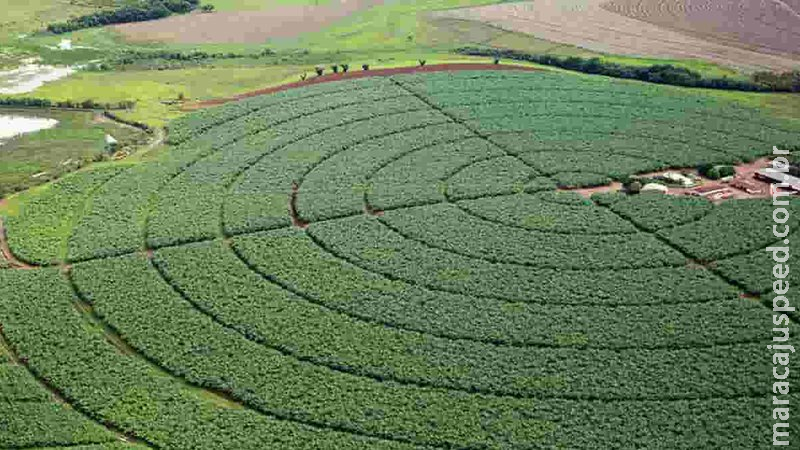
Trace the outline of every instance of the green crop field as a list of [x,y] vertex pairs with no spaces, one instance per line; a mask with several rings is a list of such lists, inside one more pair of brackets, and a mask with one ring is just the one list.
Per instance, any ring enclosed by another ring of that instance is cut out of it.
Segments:
[[[702,91],[554,72],[505,70],[407,74],[327,83],[254,98],[187,115],[168,124],[170,149],[137,163],[103,165],[15,197],[1,210],[10,250],[32,270],[0,270],[0,444],[9,448],[317,449],[321,448],[432,449],[755,449],[771,440],[771,312],[765,297],[772,287],[770,255],[772,207],[768,200],[731,201],[716,205],[698,198],[596,193],[590,200],[561,188],[598,185],[656,169],[754,160],[798,139],[800,123]],[[800,201],[791,200],[791,228],[797,226]],[[787,327],[800,334],[795,314]]]

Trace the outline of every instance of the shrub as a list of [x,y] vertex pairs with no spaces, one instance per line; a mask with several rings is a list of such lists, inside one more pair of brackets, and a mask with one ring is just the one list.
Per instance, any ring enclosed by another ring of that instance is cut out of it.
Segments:
[[213,12],[215,10],[215,6],[211,4],[205,4],[201,6],[201,11],[205,13]]
[[338,73],[339,71],[339,66],[337,65],[332,65],[331,68],[334,73]]
[[320,67],[316,67],[315,69],[317,76],[322,76],[324,73],[324,68]]
[[368,71],[370,68],[369,64],[364,64],[363,63],[362,68],[364,71]]
[[424,67],[426,64],[426,60],[422,59],[418,61],[420,62],[419,63],[420,67]]
[[341,64],[342,69],[344,73],[347,73],[349,70],[349,64]]

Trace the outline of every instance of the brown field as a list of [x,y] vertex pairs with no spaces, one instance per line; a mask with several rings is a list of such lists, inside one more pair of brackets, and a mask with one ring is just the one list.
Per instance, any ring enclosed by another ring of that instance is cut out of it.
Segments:
[[705,39],[723,44],[781,55],[800,55],[800,6],[800,0],[771,0],[765,1],[737,0],[612,0],[602,6],[607,10]]
[[[753,19],[736,16],[742,25],[735,24],[730,27],[740,31],[735,40],[730,32],[709,33],[716,36],[708,37],[696,31],[691,33],[632,18],[608,9],[619,8],[644,16],[643,8],[609,5],[607,0],[541,0],[534,2],[519,2],[437,12],[434,16],[478,21],[512,31],[527,33],[541,39],[573,45],[597,52],[669,59],[701,59],[746,70],[789,70],[800,66],[800,55],[779,50],[798,43],[797,21],[792,9],[800,0],[783,0],[780,7],[786,13],[780,15],[773,14],[779,7],[758,9],[753,6],[746,9]],[[660,21],[678,20],[668,18],[667,5],[672,4],[671,10],[678,14],[677,4],[692,1],[709,5],[735,2],[765,4],[778,0],[753,1],[749,0],[618,0],[620,4],[655,4],[648,17],[658,17]],[[721,7],[715,6],[704,9],[698,6],[698,11],[692,24],[693,29],[716,30],[714,23],[703,22],[711,16],[716,22],[725,21]],[[747,23],[763,23],[759,26],[748,25],[763,34],[751,37],[747,30]],[[758,42],[771,42],[769,49],[760,49]]]
[[294,38],[306,33],[316,32],[359,11],[381,4],[384,0],[337,0],[321,6],[283,5],[263,11],[249,11],[202,13],[198,12],[185,15],[177,15],[154,21],[131,23],[113,26],[129,40],[139,42],[165,42],[191,44],[214,43],[261,43],[273,38]]

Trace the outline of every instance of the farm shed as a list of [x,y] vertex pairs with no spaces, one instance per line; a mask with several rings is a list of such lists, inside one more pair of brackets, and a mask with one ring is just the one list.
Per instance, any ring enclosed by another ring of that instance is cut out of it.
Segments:
[[787,184],[789,189],[797,193],[800,193],[800,178],[798,178],[788,174],[768,169],[764,169],[759,171],[754,175],[757,179],[775,184],[780,183]]

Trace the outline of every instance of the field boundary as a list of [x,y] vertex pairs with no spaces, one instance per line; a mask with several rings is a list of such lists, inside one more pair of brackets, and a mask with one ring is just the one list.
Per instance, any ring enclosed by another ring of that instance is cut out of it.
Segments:
[[333,73],[304,80],[256,90],[228,97],[207,100],[185,104],[181,110],[190,111],[211,107],[248,98],[285,91],[291,89],[304,87],[323,83],[372,77],[386,77],[405,74],[457,71],[483,70],[502,71],[514,70],[519,71],[545,71],[545,69],[519,65],[505,65],[485,63],[452,63],[448,64],[439,64],[422,66],[364,70],[356,72]]

